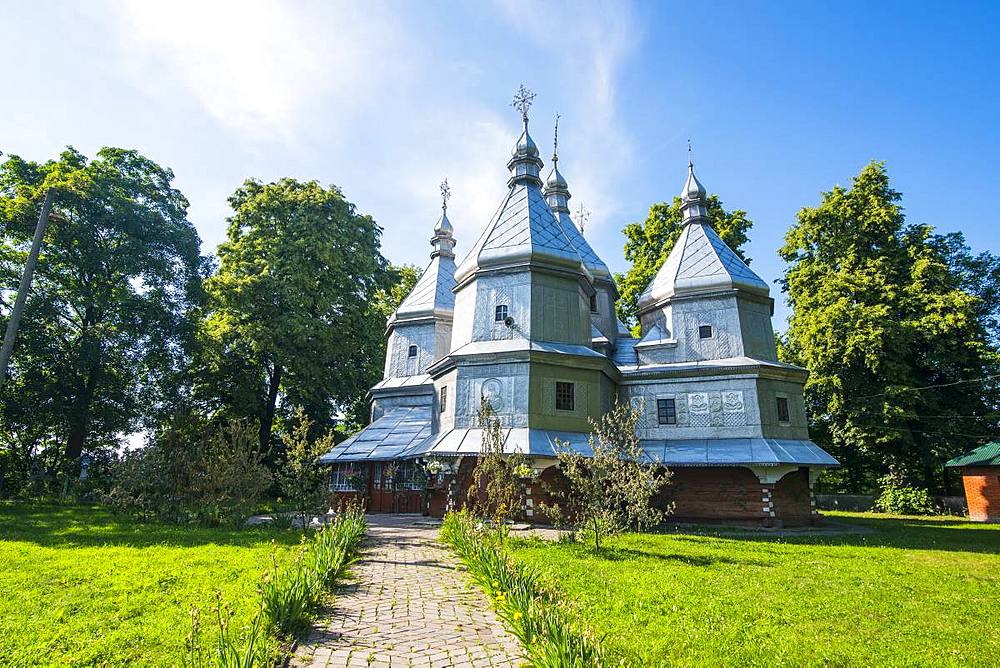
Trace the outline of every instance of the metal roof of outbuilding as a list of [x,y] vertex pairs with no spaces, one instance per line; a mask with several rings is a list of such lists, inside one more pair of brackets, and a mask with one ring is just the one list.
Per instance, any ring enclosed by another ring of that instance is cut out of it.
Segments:
[[969,452],[952,459],[945,464],[946,467],[992,466],[1000,466],[1000,442],[990,442],[975,449]]

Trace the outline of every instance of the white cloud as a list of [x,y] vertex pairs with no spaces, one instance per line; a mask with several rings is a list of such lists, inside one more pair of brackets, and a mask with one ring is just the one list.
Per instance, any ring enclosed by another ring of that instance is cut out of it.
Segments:
[[321,102],[336,109],[327,125],[344,127],[348,119],[381,85],[399,59],[392,58],[391,46],[399,42],[394,37],[394,25],[375,5],[308,5],[267,0],[176,0],[166,3],[137,0],[115,0],[111,3],[128,71],[138,86],[156,98],[180,92],[192,96],[215,121],[251,139],[279,138],[288,141],[295,137],[297,121]]
[[559,78],[559,100],[552,106],[563,115],[560,125],[561,146],[560,165],[574,195],[573,210],[582,202],[591,213],[589,226],[599,226],[621,208],[616,180],[621,178],[634,161],[634,140],[620,118],[616,105],[618,78],[622,68],[634,51],[641,37],[630,8],[625,4],[555,3],[532,4],[511,0],[499,0],[498,4],[507,16],[511,26],[548,53],[546,57],[556,65],[556,74]]

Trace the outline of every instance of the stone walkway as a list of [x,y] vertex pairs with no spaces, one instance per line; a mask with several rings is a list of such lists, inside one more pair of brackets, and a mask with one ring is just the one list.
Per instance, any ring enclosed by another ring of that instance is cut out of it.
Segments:
[[313,667],[439,668],[517,667],[519,647],[516,639],[504,630],[481,591],[471,585],[466,574],[456,570],[456,559],[436,541],[437,527],[418,526],[423,518],[412,515],[368,515],[369,533],[362,560],[353,566],[353,576],[335,592],[334,606],[319,619],[312,632],[296,653],[293,665]]

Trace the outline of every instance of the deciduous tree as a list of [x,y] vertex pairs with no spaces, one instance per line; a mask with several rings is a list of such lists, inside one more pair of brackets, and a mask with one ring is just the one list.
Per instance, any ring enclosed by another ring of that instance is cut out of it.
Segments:
[[11,156],[0,167],[0,294],[5,310],[20,273],[45,190],[55,188],[54,221],[48,227],[0,405],[0,430],[3,446],[25,452],[57,446],[72,463],[88,448],[113,445],[125,434],[150,426],[180,401],[193,335],[191,312],[199,300],[204,259],[199,255],[199,237],[186,215],[188,201],[172,186],[173,174],[135,151],[104,147],[92,161],[70,147],[56,160],[41,164]]
[[[988,330],[996,315],[996,258],[971,255],[960,236],[936,236],[931,226],[906,224],[899,193],[892,188],[883,163],[872,162],[853,179],[850,189],[838,186],[823,195],[820,205],[801,209],[779,252],[789,264],[782,282],[793,312],[780,353],[783,359],[806,366],[811,372],[806,388],[814,436],[846,465],[832,476],[833,485],[855,491],[870,491],[876,479],[888,472],[904,483],[940,491],[944,461],[997,433],[997,392],[998,353]],[[971,272],[993,272],[993,286],[977,293]]]
[[258,420],[261,449],[267,451],[276,414],[284,406],[301,406],[320,428],[328,426],[333,414],[359,400],[381,372],[383,322],[373,313],[377,291],[386,287],[388,265],[380,252],[380,229],[370,216],[360,214],[336,187],[285,179],[267,185],[250,179],[229,198],[234,213],[230,220],[227,241],[219,245],[219,271],[206,282],[209,303],[202,330],[204,376],[199,394],[222,410]]

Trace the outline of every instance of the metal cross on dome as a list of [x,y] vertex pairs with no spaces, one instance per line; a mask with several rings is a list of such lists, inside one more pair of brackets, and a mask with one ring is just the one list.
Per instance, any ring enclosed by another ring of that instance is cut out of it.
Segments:
[[528,111],[536,94],[525,87],[522,83],[515,94],[512,104],[512,106],[520,112],[524,121],[528,120]]
[[446,213],[448,200],[450,199],[450,188],[446,177],[440,184],[440,191],[442,199],[442,208]]
[[576,221],[580,229],[581,233],[584,231],[586,223],[589,219],[591,212],[584,207],[582,203],[581,203],[577,210],[576,215]]

